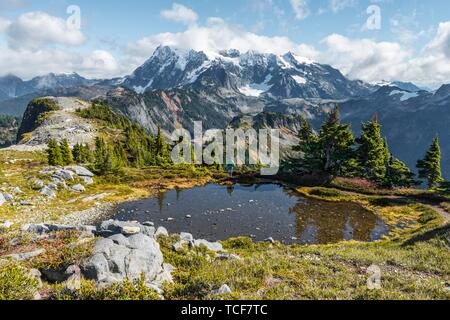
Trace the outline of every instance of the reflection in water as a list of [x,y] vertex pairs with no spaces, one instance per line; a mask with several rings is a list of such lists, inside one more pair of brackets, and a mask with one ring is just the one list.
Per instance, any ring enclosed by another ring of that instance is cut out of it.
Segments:
[[372,241],[379,239],[388,232],[386,225],[371,212],[357,204],[345,203],[332,203],[302,198],[295,191],[276,184],[241,185],[223,186],[211,184],[206,186],[185,190],[177,189],[159,194],[154,198],[123,204],[118,207],[118,214],[116,218],[123,220],[152,221],[157,225],[163,225],[171,232],[191,232],[197,238],[205,238],[209,240],[222,240],[238,236],[252,236],[255,240],[260,241],[270,237],[288,243],[333,243],[345,240]]
[[321,243],[334,243],[344,240],[373,241],[380,238],[380,234],[383,230],[384,226],[377,216],[368,211],[362,209],[358,204],[346,203],[338,203],[326,202],[308,199],[303,199],[298,202],[296,206],[288,211],[296,215],[297,237],[304,242]]

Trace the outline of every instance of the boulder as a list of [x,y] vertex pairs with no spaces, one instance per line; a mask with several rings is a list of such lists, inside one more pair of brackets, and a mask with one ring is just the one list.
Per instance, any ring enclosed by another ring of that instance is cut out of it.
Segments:
[[180,239],[187,242],[190,242],[194,241],[194,238],[192,234],[184,232],[183,232],[181,233],[180,234]]
[[136,235],[134,234],[139,234],[141,232],[141,228],[136,226],[123,226],[121,232],[123,235],[127,236]]
[[103,234],[107,236],[109,235],[110,236],[116,234],[121,234],[125,226],[126,227],[138,228],[142,231],[142,227],[139,223],[135,222],[112,220],[108,220],[101,223],[100,227],[98,231],[100,235]]
[[94,184],[94,182],[93,178],[86,176],[81,176],[81,180],[82,179],[84,184],[86,185],[90,185]]
[[185,247],[183,247],[189,243],[183,240],[181,240],[179,241],[172,246],[173,251],[178,252],[179,252],[185,249]]
[[64,169],[72,172],[81,177],[94,177],[94,175],[92,172],[85,168],[81,166],[66,166]]
[[84,192],[86,190],[84,186],[80,184],[77,184],[73,186],[72,187],[71,189],[74,191],[79,192]]
[[214,252],[218,252],[223,251],[223,247],[222,246],[219,242],[215,242],[213,243],[203,239],[199,239],[201,240],[195,240],[193,244],[194,244],[195,247],[200,247],[204,246],[205,247],[209,250]]
[[223,253],[221,254],[216,255],[216,259],[221,260],[241,260],[241,258],[239,256],[232,254]]
[[43,187],[45,188],[42,188],[39,192],[43,195],[51,199],[55,198],[56,196],[56,192],[48,187]]
[[93,251],[93,255],[82,267],[82,271],[85,277],[89,279],[94,280],[101,286],[109,285],[115,282],[121,282],[127,279],[131,281],[137,281],[143,275],[147,285],[152,286],[156,285],[159,286],[162,282],[171,281],[170,272],[164,267],[163,256],[158,243],[152,238],[142,234],[137,234],[127,238],[116,235],[107,239],[100,239],[96,244]]
[[56,177],[66,181],[73,181],[74,179],[74,175],[72,171],[64,170],[59,170],[54,173],[54,177]]
[[232,294],[232,291],[228,285],[224,284],[218,289],[212,291],[212,294],[215,295],[227,295]]
[[163,236],[168,236],[169,234],[166,228],[162,227],[161,225],[156,231],[155,235],[156,237]]

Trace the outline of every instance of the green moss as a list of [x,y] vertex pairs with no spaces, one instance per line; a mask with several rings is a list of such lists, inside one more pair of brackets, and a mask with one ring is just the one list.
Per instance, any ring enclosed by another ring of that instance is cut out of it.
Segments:
[[31,276],[27,271],[27,270],[17,264],[13,263],[3,263],[3,265],[0,265],[0,300],[30,300],[34,298],[34,296],[38,289],[38,281]]
[[143,276],[139,281],[131,282],[133,281],[126,280],[122,283],[117,283],[105,288],[100,289],[96,287],[95,283],[91,281],[82,280],[80,289],[74,292],[69,292],[62,286],[56,287],[53,292],[53,299],[60,300],[109,300],[107,301],[116,300],[131,300],[135,301],[146,300],[160,300],[161,298],[156,292],[145,285]]

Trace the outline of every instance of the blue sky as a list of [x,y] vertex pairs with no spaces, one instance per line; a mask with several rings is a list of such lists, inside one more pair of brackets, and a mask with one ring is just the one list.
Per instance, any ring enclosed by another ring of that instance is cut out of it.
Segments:
[[[90,1],[86,0],[0,0],[0,51],[0,74],[14,73],[26,78],[48,71],[63,72],[77,72],[90,77],[109,77],[127,74],[148,58],[159,43],[200,50],[216,50],[233,46],[241,50],[253,49],[277,53],[292,51],[323,63],[328,63],[338,68],[349,77],[373,82],[381,80],[403,80],[434,86],[450,81],[450,4],[447,0],[239,0],[216,1],[210,0],[181,0],[177,1],[159,0],[146,1],[140,0],[117,1],[107,0]],[[66,30],[65,21],[71,16],[66,12],[69,5],[79,6],[81,15],[81,30]],[[367,20],[372,16],[367,13],[368,6],[375,6],[380,10],[381,28],[367,29]]]

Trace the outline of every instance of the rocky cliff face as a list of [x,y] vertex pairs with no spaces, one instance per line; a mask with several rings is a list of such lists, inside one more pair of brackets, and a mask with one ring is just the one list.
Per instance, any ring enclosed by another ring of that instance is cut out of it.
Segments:
[[55,139],[60,141],[66,138],[71,146],[77,143],[92,143],[97,133],[97,129],[94,124],[85,119],[83,119],[75,114],[78,109],[88,108],[91,104],[76,98],[54,97],[47,97],[33,100],[28,106],[25,112],[18,135],[18,145],[13,148],[25,150],[30,149],[36,150],[45,149],[47,144],[50,139]]

